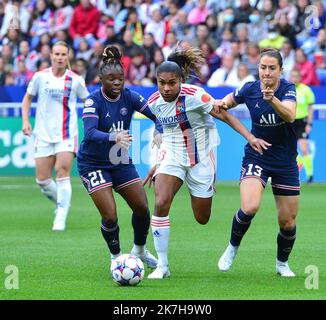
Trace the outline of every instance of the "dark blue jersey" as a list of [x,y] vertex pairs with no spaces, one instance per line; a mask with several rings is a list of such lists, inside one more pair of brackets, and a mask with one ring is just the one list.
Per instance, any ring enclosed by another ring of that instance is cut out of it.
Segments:
[[[77,157],[78,168],[80,172],[89,166],[97,165],[100,168],[108,168],[118,163],[116,157],[113,159],[112,155],[122,155],[116,152],[117,147],[115,140],[116,130],[129,130],[134,111],[138,111],[155,122],[156,118],[150,110],[146,99],[136,92],[130,89],[124,88],[120,96],[116,99],[111,99],[107,97],[102,88],[92,93],[85,102],[83,111],[84,137],[81,143]],[[127,161],[131,162],[127,151]]]
[[[282,119],[268,102],[263,99],[263,94],[261,90],[261,81],[247,82],[240,90],[235,90],[233,94],[234,99],[238,104],[245,103],[249,110],[252,121],[252,134],[272,144],[262,155],[254,151],[248,143],[245,147],[245,156],[255,158],[267,163],[271,163],[282,166],[286,166],[296,161],[297,151],[297,142],[294,124],[286,122]],[[295,85],[281,78],[279,85],[274,94],[280,101],[289,100],[296,102],[296,94]]]

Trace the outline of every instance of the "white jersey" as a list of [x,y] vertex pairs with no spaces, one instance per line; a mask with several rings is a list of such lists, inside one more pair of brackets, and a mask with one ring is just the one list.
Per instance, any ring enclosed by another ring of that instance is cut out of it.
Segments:
[[182,84],[180,93],[175,101],[171,102],[165,102],[159,92],[154,93],[148,100],[149,106],[151,110],[163,127],[163,138],[161,150],[164,150],[164,157],[185,166],[192,166],[210,157],[211,151],[219,142],[219,136],[213,118],[209,113],[213,107],[213,98],[203,89],[199,87],[187,84]]
[[59,77],[54,76],[51,68],[46,69],[35,73],[28,86],[27,90],[28,94],[34,96],[38,95],[35,123],[34,130],[35,135],[39,137],[46,142],[55,143],[74,137],[78,134],[78,125],[76,105],[78,96],[81,99],[86,99],[89,94],[83,78],[67,69],[63,76]]

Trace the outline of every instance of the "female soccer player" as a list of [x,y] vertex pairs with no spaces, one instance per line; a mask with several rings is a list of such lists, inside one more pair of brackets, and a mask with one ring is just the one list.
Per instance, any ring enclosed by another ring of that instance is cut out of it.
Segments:
[[79,150],[77,159],[78,169],[84,185],[90,195],[102,218],[101,231],[111,253],[111,260],[121,254],[119,238],[119,230],[116,206],[112,188],[123,197],[133,212],[132,217],[132,224],[134,231],[134,245],[131,253],[136,255],[150,267],[155,268],[158,260],[146,249],[146,241],[150,224],[150,217],[146,194],[140,178],[128,154],[128,148],[132,138],[128,131],[134,111],[140,112],[155,122],[156,118],[149,109],[147,101],[140,95],[134,91],[124,88],[124,72],[120,52],[116,46],[107,46],[104,51],[102,63],[100,67],[99,74],[102,85],[100,89],[92,93],[85,102],[83,111],[84,137]]
[[155,179],[155,207],[151,223],[155,246],[158,256],[158,267],[147,277],[151,279],[161,279],[170,276],[168,261],[168,245],[170,230],[169,211],[174,197],[185,180],[190,193],[193,212],[196,220],[201,224],[206,224],[210,218],[213,194],[215,187],[215,166],[212,149],[216,144],[213,137],[217,135],[217,130],[212,116],[225,122],[247,139],[250,145],[259,153],[269,145],[264,141],[256,138],[234,117],[224,111],[217,113],[213,108],[213,98],[200,87],[183,83],[191,72],[199,73],[204,60],[200,50],[192,48],[182,50],[178,49],[169,56],[168,61],[162,63],[157,69],[158,91],[151,96],[148,101],[150,108],[163,127],[162,142],[160,150],[158,166],[151,170],[144,182],[145,184],[153,175]]
[[[74,158],[77,151],[78,143],[78,127],[76,107],[77,96],[83,100],[87,98],[89,94],[84,81],[80,76],[67,69],[69,48],[65,42],[59,41],[53,45],[51,56],[52,67],[46,69],[42,71],[35,73],[29,84],[22,103],[22,115],[23,121],[22,130],[25,135],[32,136],[32,128],[29,118],[30,109],[33,98],[37,95],[38,99],[34,131],[35,141],[35,150],[36,182],[40,187],[43,194],[56,204],[56,213],[53,225],[53,230],[61,231],[65,229],[68,212],[70,205],[72,193],[70,179],[70,173]],[[52,171],[55,167],[56,175],[56,183],[52,178]]]
[[268,140],[272,145],[268,150],[263,150],[262,154],[255,152],[248,144],[245,148],[245,153],[242,164],[240,182],[241,207],[233,218],[230,243],[218,262],[218,268],[222,271],[228,271],[231,267],[238,250],[241,241],[260,206],[264,189],[270,177],[278,213],[278,223],[280,228],[277,238],[277,249],[276,272],[284,277],[291,277],[295,276],[288,265],[288,259],[296,238],[296,218],[298,209],[300,188],[298,168],[296,160],[297,154],[297,143],[294,124],[296,113],[296,92],[294,84],[280,78],[282,71],[282,57],[276,49],[264,49],[261,54],[259,66],[259,80],[246,83],[240,90],[236,90],[214,104],[218,108],[228,109],[245,102],[252,118],[252,133],[257,137]]

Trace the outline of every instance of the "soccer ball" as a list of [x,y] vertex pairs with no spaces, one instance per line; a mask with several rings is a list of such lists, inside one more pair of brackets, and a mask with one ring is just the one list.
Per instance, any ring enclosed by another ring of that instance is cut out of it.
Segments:
[[114,259],[111,263],[111,272],[113,281],[119,285],[126,286],[135,286],[139,284],[144,277],[145,273],[143,262],[137,257],[133,255],[129,254],[123,254]]

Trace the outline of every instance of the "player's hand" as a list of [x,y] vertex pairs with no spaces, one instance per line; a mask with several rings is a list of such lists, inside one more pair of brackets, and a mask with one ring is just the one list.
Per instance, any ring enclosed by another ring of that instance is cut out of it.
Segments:
[[24,135],[29,136],[33,135],[32,134],[32,127],[29,121],[28,122],[24,122],[22,127],[22,131]]
[[156,133],[156,134],[153,138],[151,145],[151,146],[153,149],[155,145],[156,145],[158,149],[159,149],[162,143],[162,137],[160,133]]
[[273,90],[268,87],[266,89],[262,89],[263,97],[264,100],[271,101],[273,99],[274,95],[274,90]]
[[132,140],[132,136],[133,135],[129,134],[129,130],[123,130],[116,133],[116,143],[123,148],[128,149],[129,149],[130,145],[130,143]]
[[262,155],[264,150],[267,150],[270,145],[271,147],[271,144],[262,139],[257,138],[253,135],[252,134],[248,140],[248,142],[253,149],[257,152]]
[[151,188],[152,184],[152,180],[154,175],[157,168],[157,165],[154,165],[150,170],[146,177],[143,181],[143,186],[145,186],[149,181],[148,187]]
[[226,104],[225,101],[224,101],[221,99],[217,99],[213,102],[213,106],[214,112],[219,113],[220,113],[221,109],[225,110],[229,109],[228,108]]
[[308,135],[311,133],[312,127],[311,125],[307,124],[305,127],[305,133]]

